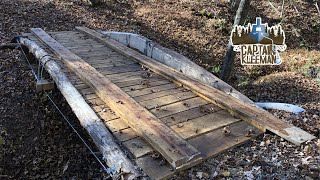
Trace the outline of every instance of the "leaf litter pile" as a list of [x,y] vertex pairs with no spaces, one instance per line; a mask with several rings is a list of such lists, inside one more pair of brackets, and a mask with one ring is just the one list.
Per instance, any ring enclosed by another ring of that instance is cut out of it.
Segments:
[[[318,179],[320,171],[320,131],[320,69],[320,45],[318,39],[320,32],[320,15],[313,1],[285,1],[282,11],[282,1],[272,1],[252,1],[247,22],[253,22],[258,15],[270,25],[281,23],[286,33],[286,41],[288,48],[283,55],[283,64],[279,66],[265,67],[242,67],[237,58],[235,69],[230,84],[256,102],[282,102],[295,104],[305,108],[306,112],[296,115],[281,111],[271,110],[274,115],[299,127],[316,136],[316,139],[298,147],[269,132],[252,141],[224,153],[186,171],[180,173],[173,179]],[[94,7],[87,6],[79,0],[0,0],[0,44],[7,43],[14,36],[22,32],[29,32],[30,27],[40,27],[47,31],[60,31],[71,30],[76,26],[86,26],[90,28],[139,33],[186,56],[213,73],[218,74],[227,45],[234,14],[226,1],[182,1],[158,0],[153,1],[133,0],[124,1],[116,0],[107,0],[105,4]],[[44,94],[35,92],[34,78],[26,62],[21,60],[19,51],[4,50],[0,55],[0,179],[56,179],[60,178],[73,179],[109,179],[108,175],[104,174],[100,166]],[[94,150],[99,154],[87,134],[82,128],[59,92],[53,91],[51,95],[76,128]]]

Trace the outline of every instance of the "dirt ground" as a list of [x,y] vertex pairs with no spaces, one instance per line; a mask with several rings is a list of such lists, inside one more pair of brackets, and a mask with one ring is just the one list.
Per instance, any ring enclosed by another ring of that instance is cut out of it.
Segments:
[[[274,115],[299,127],[316,136],[316,139],[298,147],[270,133],[264,135],[239,147],[235,148],[177,175],[173,179],[320,179],[320,174],[320,40],[320,15],[315,4],[320,5],[319,1],[307,1],[297,0],[285,1],[283,10],[281,0],[252,1],[246,22],[253,22],[258,15],[270,25],[281,24],[285,31],[288,48],[282,55],[284,63],[279,66],[268,66],[242,67],[238,58],[230,84],[256,102],[282,102],[295,104],[307,109],[304,113],[297,115],[279,111],[271,111]],[[76,26],[85,26],[96,29],[132,32],[141,34],[186,56],[213,73],[218,74],[226,50],[234,15],[226,1],[218,0],[213,1],[167,0],[109,0],[104,4],[94,7],[87,6],[79,0],[0,0],[0,44],[9,42],[12,37],[22,32],[28,32],[30,27],[40,27],[48,31],[71,30]],[[1,51],[0,61],[0,179],[109,179],[96,161],[44,94],[35,92],[34,78],[27,64],[19,58],[19,51]],[[77,120],[59,92],[54,91],[50,93],[83,137],[90,139]],[[211,16],[203,16],[200,12],[204,10]],[[88,140],[90,145],[94,148],[93,143]]]

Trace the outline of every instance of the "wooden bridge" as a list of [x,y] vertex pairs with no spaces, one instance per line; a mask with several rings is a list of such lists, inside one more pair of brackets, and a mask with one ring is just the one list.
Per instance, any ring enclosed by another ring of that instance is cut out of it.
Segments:
[[[35,28],[16,41],[27,46],[30,50],[44,65],[77,116],[107,160],[109,166],[116,165],[123,161],[120,168],[122,172],[129,173],[137,170],[130,167],[125,158],[113,158],[124,154],[127,150],[131,158],[151,179],[161,179],[170,177],[176,172],[190,167],[200,163],[211,157],[240,144],[264,132],[269,130],[294,143],[298,144],[314,138],[304,131],[278,119],[267,112],[242,101],[167,66],[88,28],[80,27],[75,31],[51,32],[47,33],[41,29]],[[107,131],[100,126],[107,126]],[[87,105],[81,104],[83,99]],[[82,96],[77,96],[78,92]]]

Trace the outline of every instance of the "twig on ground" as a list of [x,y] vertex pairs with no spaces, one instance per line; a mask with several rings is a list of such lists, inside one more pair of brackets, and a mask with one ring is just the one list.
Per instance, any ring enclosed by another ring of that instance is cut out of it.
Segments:
[[315,4],[317,10],[319,14],[320,17],[320,10],[318,5],[316,1]]
[[290,0],[290,5],[292,5],[296,12],[296,14],[297,12],[299,16],[300,14],[296,7],[293,3],[292,0]]
[[282,1],[282,5],[280,17],[282,18],[283,17],[284,5],[284,0]]
[[270,1],[271,0],[268,0],[270,6],[278,13],[280,13]]

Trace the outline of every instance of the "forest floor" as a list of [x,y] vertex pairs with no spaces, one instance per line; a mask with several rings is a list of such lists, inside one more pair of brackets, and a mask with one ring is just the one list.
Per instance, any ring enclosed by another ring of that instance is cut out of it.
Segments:
[[[320,78],[320,14],[315,5],[315,1],[303,1],[299,0],[285,1],[283,10],[281,0],[272,0],[268,1],[252,1],[246,22],[254,22],[256,17],[262,17],[262,21],[274,25],[280,23],[285,30],[287,50],[281,54],[284,63],[279,66],[241,66],[238,58],[230,84],[256,102],[282,102],[296,104],[307,110],[298,115],[280,111],[271,111],[274,115],[299,127],[316,136],[316,139],[300,146],[296,146],[271,133],[267,133],[245,144],[224,153],[177,175],[173,179],[318,179],[320,175]],[[77,0],[0,0],[0,44],[9,42],[12,37],[22,32],[29,32],[29,28],[40,27],[47,31],[73,30],[74,26],[85,26],[95,29],[134,32],[147,37],[186,56],[213,73],[218,75],[230,34],[234,13],[224,1],[156,0],[109,0],[104,4],[94,7],[86,5]],[[19,51],[6,50],[0,53],[0,179],[82,179],[109,178],[102,171],[100,166],[44,94],[35,92],[34,78],[27,64],[19,58]],[[59,100],[58,104],[82,136],[89,138],[64,100]],[[63,99],[61,94],[55,91],[51,93],[55,100]],[[211,16],[203,16],[203,10],[209,12]],[[94,143],[89,142],[92,148]]]

